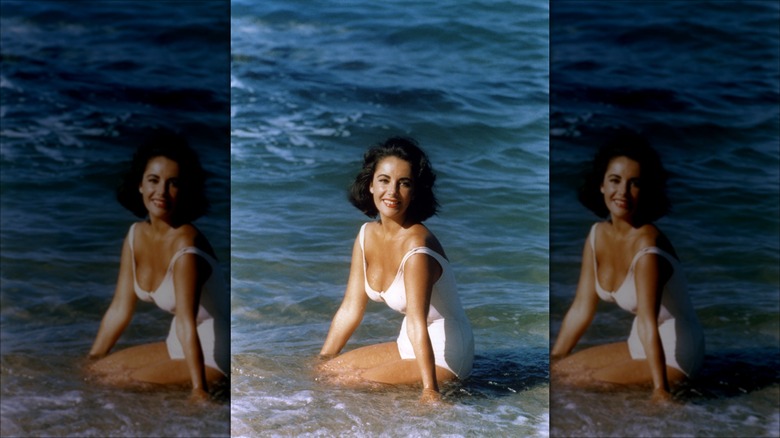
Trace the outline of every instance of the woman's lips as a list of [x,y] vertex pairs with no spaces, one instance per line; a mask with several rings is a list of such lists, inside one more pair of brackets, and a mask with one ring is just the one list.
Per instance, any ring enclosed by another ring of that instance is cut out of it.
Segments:
[[613,201],[617,207],[624,209],[627,209],[629,204],[627,200],[623,199],[614,199]]
[[166,208],[168,204],[169,203],[165,200],[157,199],[152,199],[152,202],[155,207],[160,208]]

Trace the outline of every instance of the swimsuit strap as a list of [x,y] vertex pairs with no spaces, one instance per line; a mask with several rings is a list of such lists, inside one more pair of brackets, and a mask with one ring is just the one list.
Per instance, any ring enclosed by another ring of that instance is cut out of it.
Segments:
[[359,241],[361,249],[364,249],[365,232],[365,228],[368,224],[369,223],[365,223],[361,226],[359,234]]
[[213,267],[216,261],[211,255],[202,250],[194,246],[190,246],[179,249],[172,257],[168,269],[172,270],[174,265],[178,258],[185,254],[194,254],[199,256],[207,260],[212,267]]
[[[415,247],[408,251],[404,256],[399,266],[399,271],[401,271],[408,258],[417,253],[423,253],[432,256],[439,264],[443,266],[447,259],[437,252],[427,247]],[[365,243],[365,228],[368,223],[364,223],[361,227],[359,234],[359,242],[361,249],[363,252],[363,259],[364,275],[365,277],[366,270]]]
[[599,223],[594,223],[590,231],[589,235],[589,239],[593,257],[593,268],[597,286],[601,287],[598,283],[597,269],[597,265],[595,249],[595,238],[596,228]]
[[133,251],[134,247],[133,242],[134,238],[134,229],[137,223],[134,222],[131,226],[128,233],[129,239],[129,243],[131,251]]
[[671,254],[660,248],[655,246],[651,246],[642,248],[637,252],[632,260],[629,271],[632,271],[638,259],[647,254],[656,254],[661,256],[668,260],[672,264],[673,268],[679,261],[673,256]]
[[[423,253],[432,257],[439,263],[443,270],[448,261],[447,259],[437,252],[427,247],[416,247],[411,249],[404,255],[394,278],[394,281],[402,271],[407,260],[413,255],[419,253]],[[381,293],[372,289],[367,280],[367,264],[364,247],[365,241],[365,228],[368,223],[364,223],[360,230],[358,239],[362,251],[364,280],[365,286],[372,291],[376,293]]]
[[[180,249],[172,256],[168,266],[166,276],[173,271],[174,264],[182,255],[190,253],[202,257],[208,262],[213,270],[218,263],[214,257],[208,253],[194,246],[188,246]],[[137,282],[136,271],[136,266],[134,254],[134,229],[137,223],[133,223],[130,228],[128,235],[131,252],[131,258],[132,264],[134,285],[141,289]]]
[[129,245],[131,252],[131,257],[133,276],[134,285],[138,286],[137,285],[136,274],[136,267],[134,253],[134,243],[133,245],[134,237],[134,229],[137,223],[133,222],[128,233]]
[[[212,265],[216,264],[216,259],[208,253],[194,246],[190,246],[188,247],[184,247],[178,250],[172,257],[169,263],[168,269],[171,270],[176,260],[183,255],[189,253],[195,254],[207,260],[211,266]],[[132,260],[134,275],[135,273],[134,244],[133,245],[134,237],[134,229],[137,223],[133,223],[130,228],[128,235],[130,248],[133,255]]]
[[592,250],[596,251],[595,250],[595,231],[598,224],[598,222],[593,224],[590,230],[589,237],[590,242]]
[[[634,266],[638,259],[647,254],[655,254],[660,255],[665,258],[674,265],[680,261],[665,250],[655,246],[650,246],[639,249],[633,258],[629,268],[629,272],[633,270]],[[595,223],[591,228],[589,238],[591,249],[593,253],[594,264],[594,273],[597,273],[597,264],[595,252],[595,234],[598,223]]]
[[364,246],[365,235],[364,231],[366,226],[369,223],[365,223],[360,227],[359,238],[359,242],[362,254],[363,264],[363,269],[365,284],[368,285],[367,278],[367,265]]
[[430,248],[426,247],[415,247],[408,251],[404,256],[401,262],[400,267],[401,271],[407,260],[413,255],[420,253],[428,255],[434,258],[440,265],[444,270],[445,263],[447,259],[437,252]]

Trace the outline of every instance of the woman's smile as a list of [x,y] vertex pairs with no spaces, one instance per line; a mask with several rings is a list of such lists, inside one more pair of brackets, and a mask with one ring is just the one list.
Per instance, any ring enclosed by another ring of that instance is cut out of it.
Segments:
[[143,175],[139,190],[141,192],[144,204],[150,216],[157,217],[169,216],[173,213],[178,195],[179,163],[162,156],[158,156],[149,160]]
[[413,192],[413,182],[411,174],[411,167],[410,163],[398,157],[391,156],[381,160],[377,165],[375,171],[374,176],[369,189],[373,196],[375,205],[380,214],[384,216],[395,216],[400,215],[405,216],[406,211],[411,201]]
[[640,194],[640,167],[639,163],[625,156],[620,156],[611,160],[608,165],[601,187],[601,191],[604,196],[604,202],[613,218],[622,217],[629,219],[634,216],[639,198]]

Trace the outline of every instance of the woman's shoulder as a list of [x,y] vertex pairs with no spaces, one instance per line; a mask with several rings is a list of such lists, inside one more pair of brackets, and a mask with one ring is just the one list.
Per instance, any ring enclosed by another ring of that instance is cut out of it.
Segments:
[[589,230],[589,234],[603,231],[605,227],[610,225],[609,220],[604,220],[606,221],[598,221],[592,224]]
[[[403,230],[401,236],[402,242],[401,247],[407,250],[419,247],[429,247],[436,250],[440,249],[441,245],[435,235],[424,225],[420,223],[416,223]],[[378,222],[366,222],[361,228],[364,235],[373,236],[377,236],[381,231],[381,224]],[[370,236],[367,238],[373,240]]]
[[[203,251],[214,257],[213,250],[208,240],[205,236],[196,226],[188,223],[177,227],[170,230],[168,236],[163,239],[158,241],[162,245],[159,250],[175,253],[184,249],[193,247]],[[139,242],[144,242],[151,243],[153,240],[150,235],[152,231],[149,223],[145,221],[135,222],[131,227],[135,235],[141,235]]]
[[366,222],[361,225],[361,232],[375,231],[378,228],[379,224],[377,221],[369,221],[371,222]]
[[651,223],[652,224],[646,224],[637,229],[637,235],[635,239],[635,247],[638,251],[647,248],[656,247],[676,257],[676,254],[673,246],[671,242],[668,238],[656,225]]
[[409,233],[404,245],[407,251],[415,248],[424,247],[429,248],[443,255],[445,254],[442,246],[437,237],[433,233],[432,231],[422,224],[415,224],[407,230]]
[[593,242],[598,241],[600,242],[604,240],[603,237],[605,234],[609,232],[609,227],[611,227],[611,223],[607,220],[603,221],[598,221],[592,224],[588,232],[587,236],[587,240],[586,244],[589,245]]
[[216,259],[214,251],[210,243],[204,234],[193,224],[186,224],[180,226],[176,229],[177,233],[173,241],[174,250],[179,251],[183,249],[193,247],[205,252]]
[[180,226],[175,229],[175,233],[173,241],[172,241],[174,248],[178,250],[189,247],[197,247],[198,240],[202,238],[199,230],[193,224],[186,224]]

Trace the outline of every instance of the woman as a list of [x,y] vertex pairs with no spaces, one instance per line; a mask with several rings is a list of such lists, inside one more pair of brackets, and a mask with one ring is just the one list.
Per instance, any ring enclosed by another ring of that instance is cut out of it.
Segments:
[[337,376],[340,381],[404,384],[422,383],[423,389],[421,400],[425,402],[439,400],[439,382],[468,377],[473,361],[473,338],[470,324],[458,298],[453,274],[441,244],[422,222],[436,213],[438,205],[433,192],[435,176],[427,157],[413,139],[392,138],[365,153],[363,167],[350,188],[350,202],[369,217],[379,217],[378,221],[364,224],[354,244],[349,278],[344,299],[334,318],[320,355],[327,358],[337,355],[361,322],[368,298],[385,303],[405,315],[397,341],[359,348],[332,359],[323,365],[323,371]]
[[[593,225],[583,249],[580,278],[574,300],[565,317],[552,351],[553,374],[571,383],[592,386],[605,383],[622,384],[652,384],[654,400],[670,400],[670,386],[693,374],[700,368],[704,353],[703,333],[689,298],[680,263],[669,240],[653,223],[668,212],[670,205],[665,193],[665,172],[655,151],[638,135],[622,131],[600,150],[594,159],[592,171],[580,191],[580,201],[593,212],[608,220]],[[593,347],[568,356],[592,320],[599,298],[609,302],[615,302],[622,308],[636,314],[628,341]]]
[[[167,131],[159,131],[134,154],[131,170],[125,177],[117,196],[120,203],[137,216],[146,219],[131,226],[123,245],[118,279],[114,297],[103,319],[89,356],[98,360],[89,368],[114,383],[192,384],[192,400],[208,399],[207,386],[225,378],[229,369],[229,298],[214,252],[206,238],[191,222],[205,213],[208,207],[204,191],[205,174],[195,154],[182,137]],[[137,299],[154,303],[174,315],[166,341],[132,347],[106,356],[131,320]]]

